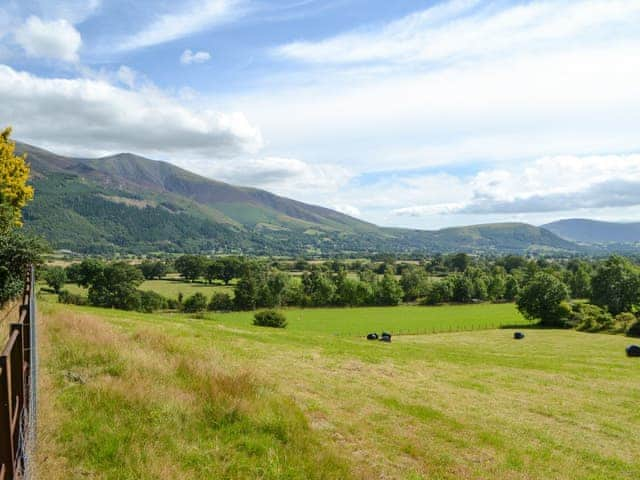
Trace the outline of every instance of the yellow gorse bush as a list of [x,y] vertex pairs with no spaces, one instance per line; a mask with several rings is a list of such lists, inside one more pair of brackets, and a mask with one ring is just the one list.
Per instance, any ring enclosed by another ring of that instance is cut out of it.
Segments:
[[0,204],[7,213],[9,222],[16,226],[22,226],[22,208],[33,198],[34,192],[33,187],[27,184],[29,177],[30,170],[29,166],[26,162],[26,155],[20,156],[15,156],[15,143],[9,139],[11,132],[11,128],[7,127],[0,135]]

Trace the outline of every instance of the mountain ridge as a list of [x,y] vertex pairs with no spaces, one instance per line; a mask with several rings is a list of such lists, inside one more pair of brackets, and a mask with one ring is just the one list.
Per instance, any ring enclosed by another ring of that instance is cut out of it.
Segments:
[[640,243],[640,222],[631,222],[627,223],[619,222],[610,222],[579,218],[573,218],[555,221],[541,226],[542,227],[569,241],[578,242],[586,244],[615,244],[636,243]]
[[544,229],[521,223],[488,224],[445,229],[436,231],[382,227],[321,206],[309,204],[250,187],[237,186],[204,177],[166,162],[148,159],[131,153],[122,153],[99,158],[67,157],[23,143],[17,143],[16,151],[27,153],[32,169],[32,182],[36,189],[36,199],[24,212],[27,228],[46,237],[55,248],[64,248],[89,253],[132,252],[143,253],[158,251],[181,252],[199,252],[203,251],[293,255],[304,254],[440,252],[463,251],[478,253],[574,252],[581,248]]

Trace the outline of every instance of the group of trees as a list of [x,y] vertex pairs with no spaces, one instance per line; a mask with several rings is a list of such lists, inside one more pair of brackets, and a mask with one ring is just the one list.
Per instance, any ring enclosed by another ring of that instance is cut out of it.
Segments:
[[572,327],[587,331],[625,331],[633,335],[640,327],[636,317],[640,303],[640,268],[625,258],[615,255],[603,261],[592,263],[576,260],[570,261],[564,270],[546,268],[534,274],[523,290],[517,301],[519,310],[528,318],[539,320],[541,324],[548,326]]
[[25,234],[22,229],[22,210],[33,197],[34,193],[33,188],[28,184],[29,168],[25,156],[15,156],[15,143],[10,140],[11,128],[0,131],[0,306],[19,295],[23,288],[26,269],[29,264],[36,264],[40,262],[40,254],[45,250],[45,246],[40,239]]

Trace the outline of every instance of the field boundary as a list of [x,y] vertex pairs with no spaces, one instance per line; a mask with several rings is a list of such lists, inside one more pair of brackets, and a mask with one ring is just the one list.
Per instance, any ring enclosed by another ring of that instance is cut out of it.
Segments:
[[35,277],[33,265],[31,266],[25,276],[25,286],[21,302],[17,311],[19,321],[9,324],[9,336],[0,352],[0,480],[30,479],[32,475],[32,454],[34,450],[36,437],[37,377]]

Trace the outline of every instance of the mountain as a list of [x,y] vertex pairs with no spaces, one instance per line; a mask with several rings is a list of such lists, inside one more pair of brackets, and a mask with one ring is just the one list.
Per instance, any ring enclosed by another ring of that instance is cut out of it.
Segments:
[[508,253],[575,251],[578,247],[544,229],[517,223],[484,225],[428,231],[380,227],[332,210],[282,197],[259,189],[235,186],[203,177],[170,164],[126,153],[94,159],[65,157],[24,143],[17,143],[17,151],[27,153],[32,172],[32,181],[37,195],[25,212],[25,223],[28,229],[46,237],[54,247],[87,253],[210,252],[237,252],[259,254],[348,254],[388,252],[449,252],[454,251]]
[[607,244],[612,243],[617,244],[640,243],[640,222],[634,223],[621,223],[607,222],[584,219],[568,219],[549,223],[542,227],[567,240],[577,242],[588,244]]

